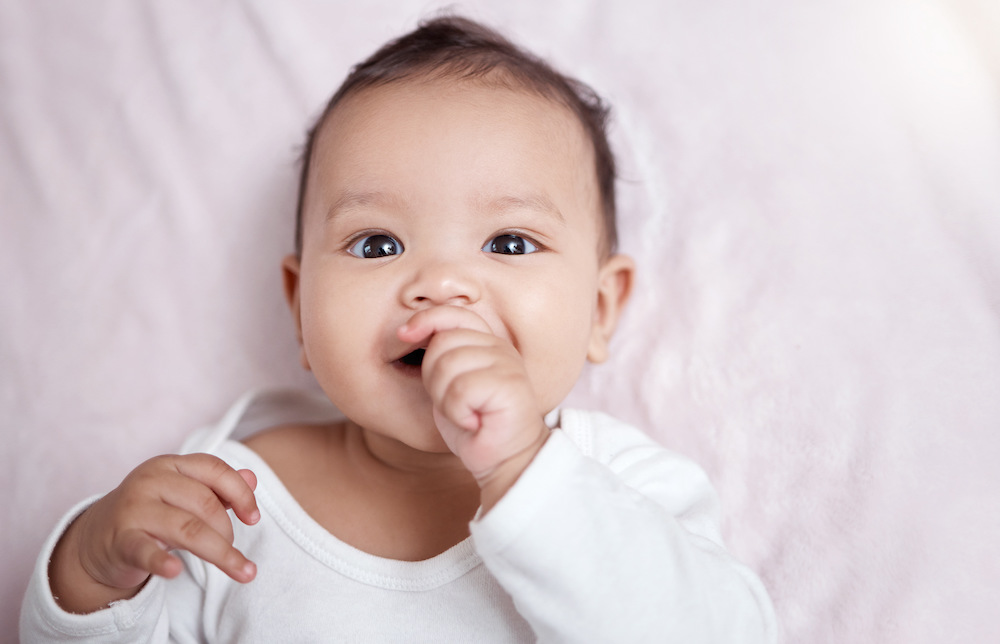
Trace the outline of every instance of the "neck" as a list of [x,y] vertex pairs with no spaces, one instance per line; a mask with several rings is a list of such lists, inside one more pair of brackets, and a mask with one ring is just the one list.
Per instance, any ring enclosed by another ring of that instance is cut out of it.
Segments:
[[478,496],[478,486],[474,478],[457,456],[450,452],[432,452],[420,450],[395,439],[370,431],[352,423],[348,426],[348,450],[355,465],[368,476],[389,483],[404,485],[413,492],[426,491],[440,491],[446,489],[475,489]]

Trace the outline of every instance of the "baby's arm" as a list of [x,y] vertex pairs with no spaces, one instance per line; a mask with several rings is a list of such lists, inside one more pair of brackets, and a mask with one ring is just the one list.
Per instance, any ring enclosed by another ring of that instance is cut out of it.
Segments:
[[51,591],[62,609],[75,613],[88,613],[107,607],[110,603],[134,597],[152,574],[173,579],[182,571],[183,563],[167,549],[183,549],[220,568],[236,581],[248,582],[256,575],[255,566],[233,547],[233,528],[226,510],[230,508],[248,526],[260,520],[253,493],[257,480],[249,470],[236,471],[218,458],[205,454],[193,454],[182,456],[160,456],[145,462],[130,473],[118,488],[99,500],[76,519],[58,542],[49,565]]
[[[616,425],[607,429],[615,444],[596,459],[583,455],[563,431],[549,432],[519,355],[510,343],[492,335],[484,322],[471,312],[453,307],[437,307],[417,313],[399,332],[400,338],[413,343],[431,337],[422,368],[424,382],[434,404],[435,421],[446,442],[475,476],[482,489],[482,517],[472,525],[476,547],[492,574],[511,595],[519,611],[543,641],[665,641],[772,642],[775,637],[773,612],[764,588],[753,574],[727,553],[719,540],[716,495],[699,467],[661,448],[636,430]],[[590,441],[605,431],[584,432]]]
[[[773,610],[762,583],[723,548],[719,536],[717,499],[707,477],[696,465],[660,447],[638,431],[599,414],[563,411],[560,426],[498,506],[471,525],[474,542],[488,569],[510,595],[541,641],[769,643],[777,639]],[[588,446],[586,455],[578,445]]]

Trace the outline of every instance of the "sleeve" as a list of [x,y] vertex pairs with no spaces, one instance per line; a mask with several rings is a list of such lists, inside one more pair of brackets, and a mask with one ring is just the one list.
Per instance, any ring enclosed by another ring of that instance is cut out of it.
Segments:
[[189,590],[199,590],[186,571],[177,579],[168,581],[154,576],[134,598],[111,603],[108,608],[87,614],[76,614],[65,611],[55,602],[48,579],[48,564],[58,541],[75,518],[95,501],[98,497],[80,503],[63,518],[46,542],[36,562],[22,605],[20,617],[20,641],[24,644],[64,642],[105,644],[145,642],[157,643],[197,641],[197,636],[185,636],[185,632],[197,633],[198,612],[184,616],[183,624],[169,618],[168,586],[171,595],[183,587]]
[[775,642],[776,632],[772,606],[760,580],[725,551],[718,536],[717,500],[705,473],[698,467],[641,436],[630,449],[623,449],[603,463],[584,455],[563,430],[554,430],[543,449],[503,499],[485,516],[474,521],[471,528],[476,547],[489,570],[512,597],[520,614],[529,622],[541,642]]

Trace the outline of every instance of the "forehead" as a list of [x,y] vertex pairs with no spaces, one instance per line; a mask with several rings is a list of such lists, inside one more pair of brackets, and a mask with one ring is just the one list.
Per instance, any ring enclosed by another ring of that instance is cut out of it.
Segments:
[[348,194],[389,192],[394,199],[426,198],[428,184],[436,187],[435,195],[481,199],[487,198],[550,199],[559,208],[598,214],[598,200],[593,150],[582,125],[572,111],[560,103],[530,91],[499,84],[476,81],[437,79],[413,79],[360,90],[346,98],[328,115],[317,134],[310,164],[306,208],[331,204]]
[[557,99],[548,97],[520,82],[508,74],[498,72],[483,77],[463,78],[440,73],[429,72],[424,74],[390,81],[382,84],[355,89],[342,98],[326,117],[321,129],[321,138],[344,131],[337,127],[346,121],[355,124],[378,119],[397,119],[409,115],[416,119],[429,116],[419,111],[420,106],[433,105],[434,111],[445,110],[452,115],[477,113],[484,118],[498,120],[522,119],[525,123],[532,122],[547,128],[554,128],[590,148],[581,122],[571,109]]

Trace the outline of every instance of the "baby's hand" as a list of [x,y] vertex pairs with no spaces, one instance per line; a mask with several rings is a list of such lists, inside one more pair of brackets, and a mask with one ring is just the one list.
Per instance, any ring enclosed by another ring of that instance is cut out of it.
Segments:
[[253,492],[257,479],[250,470],[236,471],[218,458],[203,453],[182,456],[162,456],[151,459],[133,470],[117,488],[94,504],[75,520],[57,546],[50,563],[50,578],[54,596],[64,609],[75,612],[90,612],[107,606],[110,602],[134,596],[151,574],[172,578],[181,572],[183,564],[169,549],[184,549],[219,568],[236,581],[247,582],[254,578],[257,567],[233,547],[234,536],[232,524],[226,510],[232,508],[241,521],[251,526],[260,518]]
[[401,340],[418,344],[430,338],[422,364],[422,379],[433,403],[435,422],[446,443],[478,481],[483,493],[483,507],[486,511],[509,489],[541,448],[549,433],[521,356],[510,342],[493,334],[484,320],[470,310],[451,306],[438,306],[418,312],[397,332]]

